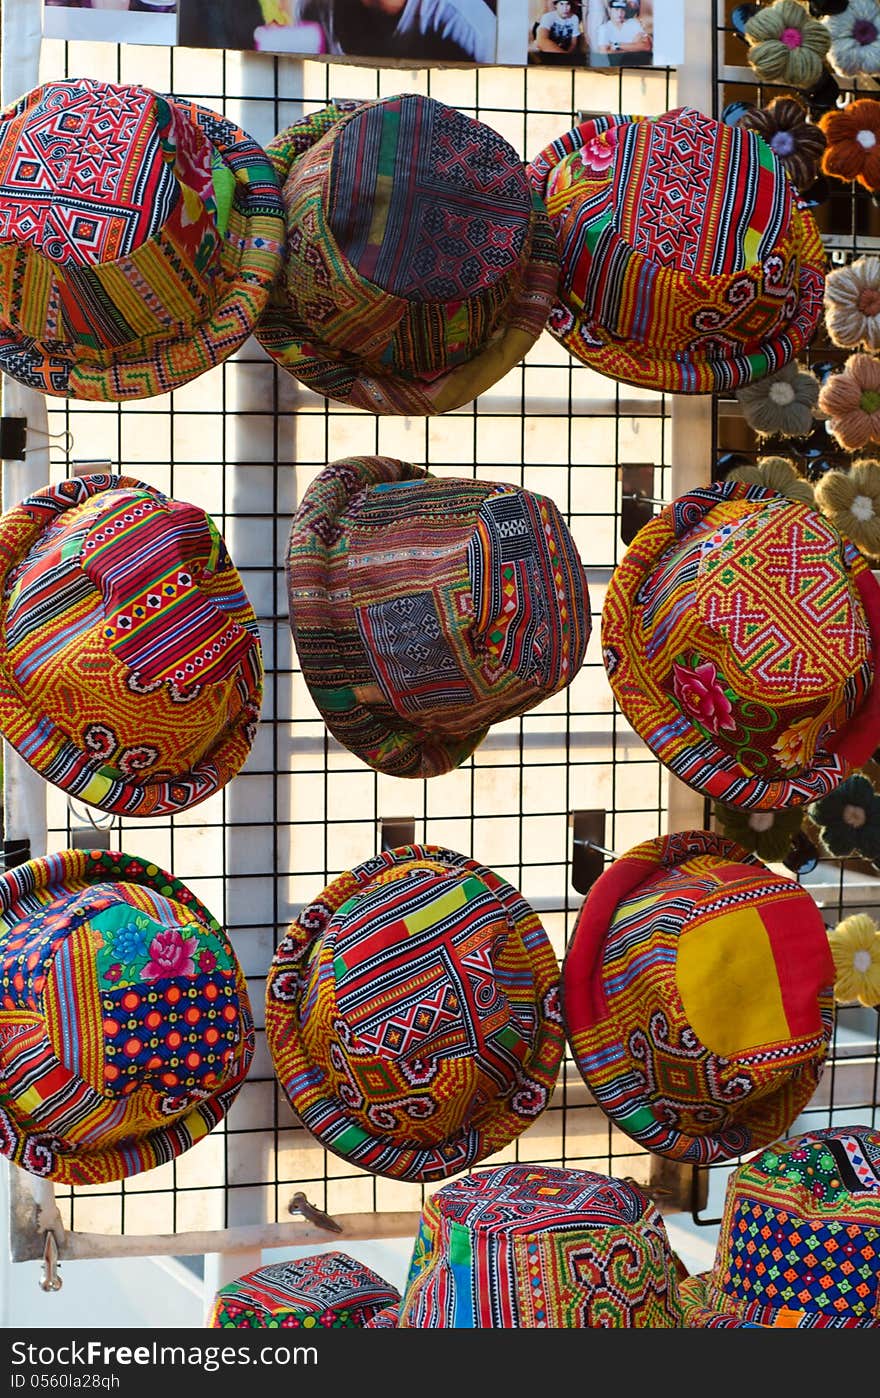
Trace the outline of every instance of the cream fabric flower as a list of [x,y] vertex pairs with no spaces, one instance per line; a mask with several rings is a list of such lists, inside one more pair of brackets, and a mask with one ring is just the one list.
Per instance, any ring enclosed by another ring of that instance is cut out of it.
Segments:
[[855,914],[845,919],[828,935],[835,967],[835,999],[840,1003],[851,1003],[857,1001],[869,1008],[880,1004],[880,933],[872,918],[865,914]]
[[830,470],[817,484],[815,494],[820,510],[844,536],[850,539],[862,551],[874,557],[880,556],[880,463],[873,460],[864,460],[855,463],[848,471]]
[[880,257],[869,255],[859,258],[848,266],[837,269],[827,275],[825,291],[825,318],[827,331],[833,343],[847,348],[862,345],[873,350],[880,348]]

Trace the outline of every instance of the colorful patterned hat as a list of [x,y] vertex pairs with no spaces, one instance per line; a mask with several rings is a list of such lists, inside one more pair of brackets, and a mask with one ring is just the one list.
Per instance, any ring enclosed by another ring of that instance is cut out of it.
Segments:
[[68,1185],[103,1184],[166,1164],[198,1142],[225,1116],[247,1072],[253,1053],[253,1030],[245,978],[223,929],[189,889],[156,866],[120,853],[67,851],[20,865],[0,877],[0,963],[3,975],[0,1014],[0,1152],[32,1173]]
[[328,1149],[374,1174],[419,1181],[447,1178],[511,1143],[548,1105],[565,1047],[559,1008],[559,967],[545,931],[520,894],[490,870],[457,853],[431,846],[407,846],[382,853],[335,880],[298,918],[278,948],[267,980],[266,1033],[278,1080],[305,1127]]
[[340,742],[375,769],[395,776],[431,777],[460,765],[484,739],[490,724],[522,714],[570,683],[583,663],[591,624],[586,577],[574,542],[554,502],[524,489],[472,479],[434,478],[418,467],[383,457],[358,457],[331,464],[309,486],[293,522],[288,548],[287,575],[291,625],[304,677],[329,729]]
[[373,413],[423,415],[450,411],[478,396],[521,360],[542,332],[556,294],[560,260],[542,199],[530,191],[525,167],[509,143],[488,126],[426,96],[403,95],[366,103],[335,104],[295,124],[272,141],[267,149],[283,187],[288,229],[285,273],[258,328],[256,336],[274,359],[314,391]]
[[253,743],[261,704],[263,671],[256,620],[238,574],[213,521],[198,507],[170,499],[154,488],[126,476],[95,475],[67,480],[39,491],[0,517],[0,731],[43,777],[86,803],[128,816],[155,816],[188,809],[216,793],[239,771]]
[[343,1252],[332,1251],[263,1267],[246,1274],[218,1291],[207,1325],[216,1328],[301,1328],[306,1329],[365,1328],[377,1313],[388,1306],[395,1314],[401,1298],[398,1291],[369,1268]]
[[810,341],[822,316],[825,256],[817,227],[773,152],[754,131],[716,121],[691,108],[679,108],[655,119],[608,115],[583,124],[551,144],[528,168],[532,186],[546,201],[561,253],[560,297],[547,326],[575,356],[605,375],[644,387],[683,393],[727,392],[784,366]]
[[801,805],[825,796],[880,746],[880,686],[874,681],[880,647],[880,588],[858,550],[814,507],[756,486],[728,481],[682,495],[639,532],[609,582],[602,617],[603,656],[611,685],[625,717],[655,755],[685,784],[727,805],[762,810]]
[[680,1286],[687,1328],[880,1328],[880,1131],[859,1125],[806,1133],[770,1147],[735,1171],[730,1177],[714,1270],[687,1279]]
[[228,358],[251,333],[281,266],[284,229],[282,200],[276,177],[263,149],[232,122],[189,101],[158,95],[138,85],[116,85],[91,79],[72,79],[40,85],[0,115],[0,370],[45,393],[92,400],[138,399],[172,390]]
[[616,1126],[653,1153],[696,1164],[721,1161],[762,1146],[784,1134],[816,1090],[832,1031],[834,966],[822,917],[810,894],[790,879],[777,876],[733,842],[702,830],[647,841],[616,861],[596,881],[582,907],[563,968],[563,1014],[572,1053],[595,1100]]
[[399,1328],[680,1328],[682,1323],[677,1274],[663,1221],[656,1209],[634,1184],[587,1172],[518,1163],[471,1175],[443,1186],[425,1203],[400,1312]]

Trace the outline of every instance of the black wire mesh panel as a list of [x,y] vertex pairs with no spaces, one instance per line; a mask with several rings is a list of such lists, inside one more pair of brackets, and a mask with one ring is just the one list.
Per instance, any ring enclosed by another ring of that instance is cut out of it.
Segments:
[[[585,369],[545,333],[525,362],[471,406],[435,419],[378,418],[325,401],[278,370],[252,340],[229,362],[167,397],[107,406],[49,399],[49,430],[73,433],[72,461],[106,462],[211,512],[224,534],[259,618],[267,676],[262,721],[252,755],[240,775],[215,798],[172,820],[112,822],[110,845],[153,860],[185,881],[227,926],[248,978],[258,1029],[256,1060],[225,1124],[175,1162],[117,1185],[57,1191],[64,1223],[80,1231],[148,1234],[285,1220],[295,1191],[330,1214],[419,1209],[421,1187],[372,1177],[325,1153],[300,1127],[276,1085],[262,1030],[265,971],[290,919],[334,877],[377,851],[383,823],[414,821],[414,837],[472,854],[516,885],[539,912],[560,958],[580,900],[571,878],[571,814],[585,808],[607,810],[606,843],[620,851],[665,830],[665,780],[661,769],[616,711],[601,662],[598,624],[607,576],[622,553],[620,466],[653,462],[651,495],[670,498],[670,399],[617,385]],[[498,725],[462,769],[427,783],[379,777],[329,738],[298,671],[289,628],[283,565],[291,517],[308,483],[326,463],[352,453],[376,453],[408,459],[443,474],[511,482],[549,494],[566,517],[588,570],[594,627],[586,665],[568,690],[519,719]],[[523,154],[535,154],[586,110],[659,113],[675,105],[674,76],[663,69],[601,74],[537,68],[400,72],[296,62],[264,55],[45,41],[41,77],[84,76],[143,83],[223,111],[261,141],[334,97],[370,97],[412,90],[437,97],[493,125]],[[648,1180],[649,1158],[599,1112],[569,1060],[547,1113],[501,1157],[569,1164]],[[105,819],[49,791],[49,849],[59,849]]]
[[[876,1011],[857,1006],[839,1006],[829,1058],[816,1094],[791,1129],[791,1134],[832,1125],[877,1124],[880,1053],[880,1019]],[[760,441],[746,422],[735,399],[718,399],[715,404],[713,431],[713,478],[720,479],[731,466],[766,455],[788,456],[814,481],[832,466],[846,467],[851,457],[839,449],[820,421],[806,439],[767,438]],[[865,252],[875,252],[880,245],[880,209],[861,187],[829,179],[826,200],[813,210],[823,237],[830,266],[844,265]],[[747,48],[731,21],[736,4],[715,0],[713,61],[714,116],[721,116],[734,102],[765,106],[780,94],[803,96],[784,84],[760,83],[747,61]],[[822,858],[799,878],[812,892],[830,928],[843,918],[860,911],[876,915],[880,902],[880,878],[862,862]],[[731,1165],[708,1167],[707,1207],[693,1212],[700,1224],[717,1224]],[[820,374],[843,362],[848,352],[831,345],[822,325],[802,360]],[[817,118],[825,102],[830,110],[837,94],[827,83],[824,95],[817,96],[811,112]],[[840,77],[837,81],[844,96],[851,82]]]

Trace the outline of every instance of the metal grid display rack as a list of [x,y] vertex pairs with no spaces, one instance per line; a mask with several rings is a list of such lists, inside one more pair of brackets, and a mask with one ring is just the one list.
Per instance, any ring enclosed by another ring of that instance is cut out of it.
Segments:
[[[224,365],[165,397],[109,406],[38,397],[6,380],[3,412],[28,418],[25,460],[4,462],[4,507],[65,474],[110,464],[210,511],[225,537],[258,616],[267,675],[258,740],[244,769],[222,794],[168,821],[110,821],[45,785],[6,747],[5,802],[7,856],[101,843],[149,858],[185,881],[227,927],[247,976],[258,1028],[255,1062],[225,1123],[173,1163],[115,1185],[58,1190],[13,1170],[11,1235],[16,1261],[40,1256],[50,1229],[61,1257],[210,1253],[227,1258],[233,1275],[262,1247],[327,1241],[329,1235],[290,1205],[299,1197],[339,1221],[347,1238],[412,1237],[422,1198],[422,1187],[366,1175],[323,1151],[299,1125],[275,1083],[262,1029],[263,984],[273,949],[291,919],[335,874],[410,836],[470,853],[518,886],[543,920],[560,959],[582,898],[583,833],[618,852],[661,832],[705,823],[704,802],[669,779],[617,710],[601,662],[598,627],[606,582],[623,551],[635,493],[643,510],[711,477],[730,407],[621,387],[578,364],[546,333],[524,361],[475,403],[436,419],[378,418],[321,399],[276,369],[252,340]],[[328,462],[353,453],[379,453],[417,462],[437,472],[518,483],[550,495],[567,518],[588,571],[594,630],[584,668],[569,689],[520,719],[498,725],[462,769],[427,783],[382,778],[329,739],[301,679],[289,631],[283,565],[291,517],[309,481]],[[688,7],[687,60],[681,70],[440,69],[396,71],[232,53],[34,40],[34,0],[8,0],[4,10],[4,101],[47,78],[84,75],[140,83],[223,110],[261,141],[332,97],[372,97],[413,90],[439,98],[495,126],[525,157],[535,153],[589,110],[658,114],[685,100],[708,111],[727,71],[709,58],[727,23],[709,1]],[[499,1159],[533,1160],[630,1176],[648,1187],[663,1207],[689,1210],[698,1222],[713,1222],[723,1172],[670,1171],[609,1124],[568,1059],[550,1107]],[[826,1124],[852,1094],[874,1103],[878,1041],[856,1025],[861,1076],[842,1070],[839,1045],[808,1118]],[[829,921],[850,894],[845,875],[822,865]]]

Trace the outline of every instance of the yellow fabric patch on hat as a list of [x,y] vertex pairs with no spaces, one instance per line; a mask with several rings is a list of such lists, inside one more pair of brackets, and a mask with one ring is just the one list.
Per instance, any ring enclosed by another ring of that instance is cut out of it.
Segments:
[[404,919],[404,923],[410,935],[414,935],[441,921],[464,906],[467,901],[467,896],[463,884],[459,883],[414,913]]
[[769,937],[759,914],[755,908],[744,908],[714,917],[683,932],[677,945],[676,982],[689,1023],[702,1043],[712,1052],[727,1057],[789,1038],[790,1032]]

